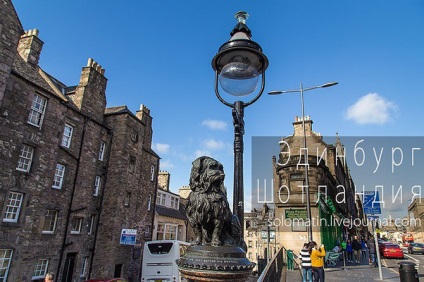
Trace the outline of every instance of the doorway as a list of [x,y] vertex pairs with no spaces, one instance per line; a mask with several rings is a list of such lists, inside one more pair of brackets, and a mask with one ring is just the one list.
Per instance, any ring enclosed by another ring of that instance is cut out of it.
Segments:
[[77,253],[68,253],[66,257],[63,274],[62,278],[62,282],[70,282],[72,281],[75,264]]

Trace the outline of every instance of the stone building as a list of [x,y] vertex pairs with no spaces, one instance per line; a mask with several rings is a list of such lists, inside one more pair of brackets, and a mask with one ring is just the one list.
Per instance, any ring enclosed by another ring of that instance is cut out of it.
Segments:
[[279,248],[276,239],[276,233],[277,229],[273,226],[270,226],[268,220],[272,220],[274,217],[274,209],[266,207],[268,208],[254,209],[250,212],[245,212],[244,215],[245,226],[244,233],[244,237],[247,247],[246,257],[252,262],[256,264],[253,271],[258,273],[260,275],[267,263],[269,258],[270,261]]
[[[159,156],[151,149],[152,135],[152,120],[149,109],[142,105],[135,115],[125,107],[106,108],[106,90],[107,80],[104,69],[91,58],[82,69],[79,84],[70,86],[66,85],[42,69],[38,64],[43,44],[36,29],[24,32],[18,16],[10,0],[0,0],[0,216],[0,281],[35,281],[44,278],[46,272],[55,272],[56,280],[65,282],[80,281],[93,277],[123,277],[131,281],[139,281],[143,241],[151,239],[154,216]],[[121,232],[126,229],[136,230],[136,245],[122,244]]]
[[187,241],[188,239],[187,235],[188,229],[188,220],[185,213],[185,206],[182,202],[180,196],[174,193],[169,190],[170,177],[170,173],[166,171],[160,171],[158,177],[158,188],[156,202],[156,212],[154,221],[153,240],[172,240]]
[[[304,122],[297,116],[293,124],[294,128],[294,135],[281,139],[279,157],[273,157],[273,178],[275,214],[274,223],[278,231],[276,241],[287,249],[291,249],[298,253],[303,245],[308,239],[308,228],[312,228],[312,234],[313,240],[319,243],[324,243],[327,248],[333,248],[336,241],[361,232],[355,228],[347,228],[340,222],[364,216],[357,211],[360,205],[355,197],[355,191],[354,184],[345,160],[343,146],[337,136],[335,145],[325,143],[322,136],[312,130],[312,120],[306,115]],[[305,167],[309,167],[308,176],[310,200],[311,220],[308,222],[306,198],[306,181]],[[305,163],[303,123],[305,127],[308,153],[308,159]]]
[[416,242],[424,242],[424,198],[415,198],[408,207],[408,216],[403,222],[408,223],[404,225],[408,225],[405,231],[411,232]]

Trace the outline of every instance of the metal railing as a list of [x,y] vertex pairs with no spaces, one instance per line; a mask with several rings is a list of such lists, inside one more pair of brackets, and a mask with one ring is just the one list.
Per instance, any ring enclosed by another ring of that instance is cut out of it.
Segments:
[[[286,266],[291,263],[295,269],[301,271],[299,266],[295,259],[298,257],[293,254],[293,258],[287,258],[287,251],[283,246],[272,258],[265,268],[262,273],[259,277],[257,281],[260,282],[275,282],[282,281],[284,274],[284,269],[288,267]],[[290,263],[286,260],[291,259]]]

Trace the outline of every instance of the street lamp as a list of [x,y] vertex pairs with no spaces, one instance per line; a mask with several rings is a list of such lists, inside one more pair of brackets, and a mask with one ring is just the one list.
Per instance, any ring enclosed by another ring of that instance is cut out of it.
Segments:
[[[305,126],[304,102],[304,97],[303,92],[319,88],[325,88],[333,86],[338,84],[338,82],[332,82],[321,85],[312,87],[304,88],[303,87],[302,83],[300,83],[300,89],[296,90],[292,90],[272,91],[267,94],[274,95],[296,92],[300,92],[301,100],[302,124],[303,133],[304,161],[306,165],[308,162],[308,157],[306,147],[307,149],[307,142]],[[307,227],[308,229],[308,240],[309,242],[313,241],[312,228],[312,220],[310,202],[309,179],[308,169],[309,171],[309,166],[304,169],[305,179],[306,193],[306,197],[307,215],[309,223]]]
[[[241,11],[234,14],[237,20],[237,24],[230,34],[231,38],[219,48],[218,52],[212,60],[212,67],[215,72],[215,93],[220,102],[227,106],[232,108],[232,112],[234,129],[234,181],[233,204],[233,213],[238,217],[241,227],[241,235],[243,238],[244,230],[244,207],[243,166],[244,109],[255,102],[262,95],[265,84],[265,71],[268,66],[268,59],[262,52],[260,45],[250,39],[252,33],[245,23],[249,15],[245,12]],[[248,95],[255,91],[261,74],[262,80],[260,89],[254,98],[247,102],[239,100],[233,104],[228,102],[222,98],[219,92],[218,81],[224,91],[234,96],[239,97]]]

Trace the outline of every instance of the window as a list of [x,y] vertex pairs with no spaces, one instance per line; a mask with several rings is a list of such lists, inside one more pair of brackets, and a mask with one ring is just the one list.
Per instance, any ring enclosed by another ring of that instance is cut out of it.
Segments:
[[82,217],[74,217],[72,221],[71,230],[70,234],[80,234],[81,232],[82,227],[83,219]]
[[165,206],[166,200],[166,194],[158,192],[157,197],[157,204],[160,205]]
[[138,140],[138,133],[134,130],[132,130],[131,133],[131,139],[135,144]]
[[55,174],[54,176],[53,183],[52,187],[57,189],[61,189],[62,187],[64,176],[65,170],[65,166],[61,164],[58,163],[56,166]]
[[36,262],[33,275],[32,278],[32,280],[41,279],[43,279],[45,276],[47,272],[48,266],[48,262],[50,262],[46,259],[41,259]]
[[34,148],[30,146],[26,145],[23,145],[19,156],[18,164],[16,169],[20,171],[29,172],[31,165],[34,153]]
[[165,232],[165,240],[173,240],[177,239],[177,225],[166,225]]
[[81,263],[81,268],[80,277],[84,277],[86,276],[87,268],[87,263],[88,257],[83,257]]
[[158,227],[157,236],[157,240],[173,240],[177,239],[177,225],[169,224],[159,224]]
[[100,191],[101,185],[101,176],[96,176],[95,180],[94,189],[94,194],[92,195],[97,196],[98,196]]
[[53,234],[55,231],[57,222],[58,212],[57,210],[47,210],[47,212],[44,219],[44,224],[43,228],[42,233],[47,234]]
[[3,220],[5,222],[17,222],[18,220],[21,207],[23,198],[23,194],[22,193],[10,192],[7,202],[5,214]]
[[163,240],[164,238],[164,231],[165,225],[161,224],[158,224],[157,235],[157,240]]
[[171,208],[178,209],[179,209],[179,199],[176,197],[172,197],[171,195]]
[[98,159],[101,161],[103,161],[105,151],[106,145],[106,143],[102,141],[101,140],[100,146]]
[[144,232],[145,234],[145,238],[151,238],[151,227],[150,225],[146,225],[145,228]]
[[73,132],[73,127],[71,125],[67,124],[65,124],[65,127],[63,133],[62,141],[61,145],[67,148],[71,147],[70,146]]
[[90,225],[88,233],[89,235],[92,234],[93,234],[94,230],[96,215],[94,214],[92,214],[90,218]]
[[303,179],[304,178],[304,174],[302,173],[294,173],[290,174],[290,179],[295,180]]
[[153,181],[155,180],[155,166],[153,165],[151,165],[151,176],[150,180]]
[[32,103],[30,113],[28,117],[28,123],[38,127],[41,127],[42,122],[44,117],[47,101],[48,100],[39,95],[35,94]]
[[13,251],[12,249],[0,249],[0,281],[7,281],[8,272],[9,270],[12,257]]
[[129,168],[130,172],[134,172],[135,170],[136,162],[136,158],[132,156],[131,156],[129,160]]
[[124,205],[128,207],[130,204],[131,194],[130,192],[126,192],[125,200],[124,201]]
[[149,194],[147,206],[147,210],[150,211],[151,209],[151,204],[152,196],[153,195]]

